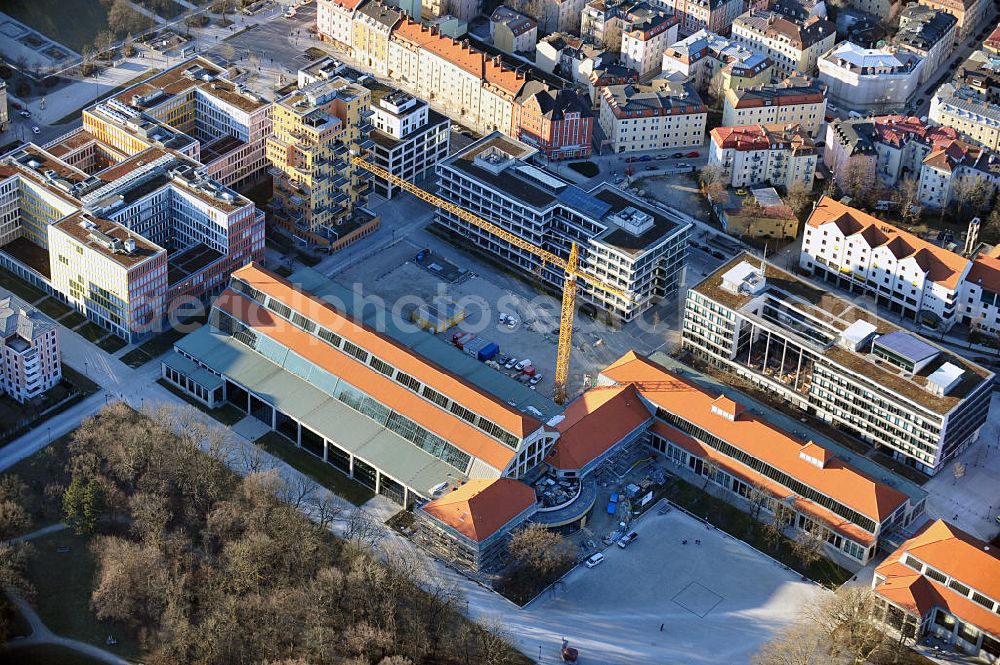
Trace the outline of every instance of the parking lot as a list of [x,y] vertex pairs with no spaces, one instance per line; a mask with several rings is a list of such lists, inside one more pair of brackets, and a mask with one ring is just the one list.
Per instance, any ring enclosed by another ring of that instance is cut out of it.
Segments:
[[[360,260],[355,260],[345,269],[328,273],[345,286],[381,297],[390,309],[399,302],[404,312],[415,307],[415,300],[431,303],[439,296],[465,305],[468,317],[458,326],[442,334],[449,339],[454,331],[469,331],[495,341],[504,355],[520,359],[529,358],[543,378],[535,388],[542,394],[552,396],[560,305],[558,299],[545,294],[519,274],[499,268],[431,233],[421,224],[407,229],[399,241]],[[679,300],[663,302],[646,312],[641,319],[616,329],[578,312],[575,321],[568,390],[571,398],[583,392],[587,380],[594,380],[599,371],[631,349],[644,353],[677,345],[679,325]],[[475,275],[457,284],[447,283],[415,263],[416,253],[425,248]],[[515,316],[519,323],[512,329],[497,321],[500,311]],[[382,205],[380,213],[387,207],[398,208],[408,205],[405,199]]]
[[[811,583],[802,582],[800,576],[734,539],[675,509],[661,516],[655,508],[633,525],[640,537],[626,549],[613,546],[605,550],[606,560],[594,569],[578,566],[558,585],[521,611],[504,618],[514,632],[540,635],[543,662],[557,662],[552,636],[563,636],[581,652],[581,662],[683,664],[749,662],[751,656],[778,628],[798,618],[802,606],[826,592]],[[519,642],[529,655],[535,655],[528,638],[520,637]]]

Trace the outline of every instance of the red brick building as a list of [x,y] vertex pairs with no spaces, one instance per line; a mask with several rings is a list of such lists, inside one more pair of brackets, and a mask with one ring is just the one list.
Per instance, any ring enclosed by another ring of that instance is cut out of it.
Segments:
[[591,155],[594,118],[587,100],[575,91],[567,90],[552,90],[540,82],[529,81],[515,100],[513,122],[516,138],[535,147],[551,161],[572,158],[585,158]]

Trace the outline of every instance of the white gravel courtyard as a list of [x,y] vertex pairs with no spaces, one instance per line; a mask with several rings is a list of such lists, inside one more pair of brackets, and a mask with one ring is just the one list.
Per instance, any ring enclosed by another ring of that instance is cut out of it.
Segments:
[[664,516],[652,512],[638,522],[639,539],[624,550],[614,546],[605,551],[606,561],[592,570],[580,565],[565,578],[562,587],[547,593],[522,610],[505,614],[504,621],[515,633],[521,649],[536,659],[542,646],[542,663],[558,663],[559,638],[565,636],[580,652],[580,663],[682,665],[705,663],[747,664],[753,654],[777,629],[796,619],[801,605],[826,592],[816,585],[802,582],[800,576],[741,543],[675,509]]

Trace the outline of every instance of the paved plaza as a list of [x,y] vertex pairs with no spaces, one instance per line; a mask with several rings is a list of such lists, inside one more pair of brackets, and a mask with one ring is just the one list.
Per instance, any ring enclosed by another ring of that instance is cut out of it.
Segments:
[[581,662],[611,664],[655,663],[665,665],[695,665],[703,663],[745,663],[776,630],[798,618],[801,607],[828,592],[741,542],[676,509],[662,516],[654,509],[633,526],[640,537],[625,550],[613,545],[605,551],[606,561],[593,570],[580,565],[553,591],[547,593],[520,611],[506,615],[505,620],[516,633],[521,650],[535,658],[541,645],[544,662],[557,662],[558,640],[561,635],[581,651]]

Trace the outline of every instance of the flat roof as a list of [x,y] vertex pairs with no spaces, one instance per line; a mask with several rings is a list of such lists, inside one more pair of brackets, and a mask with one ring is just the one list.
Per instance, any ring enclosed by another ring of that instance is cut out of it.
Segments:
[[[125,268],[129,269],[167,251],[140,235],[113,221],[94,217],[86,213],[79,211],[51,225],[51,228],[61,231],[83,245],[101,254]],[[135,244],[135,250],[128,252],[115,250],[93,236],[93,230],[113,240],[123,243],[131,239]]]
[[225,256],[222,253],[202,243],[197,243],[178,252],[168,255],[168,284],[173,285],[180,282],[214,263]]
[[[945,349],[920,338],[924,342],[939,354],[918,372],[912,374],[881,361],[876,364],[876,358],[868,353],[851,351],[836,344],[836,338],[824,346],[813,339],[798,337],[811,343],[814,351],[853,373],[863,376],[932,412],[941,415],[947,414],[975,389],[993,376],[992,372]],[[882,337],[903,329],[842,297],[834,294],[826,287],[814,284],[770,263],[765,264],[765,287],[758,295],[731,292],[722,287],[722,276],[741,262],[760,264],[759,258],[744,252],[724,264],[693,287],[694,291],[730,309],[740,311],[755,298],[767,296],[781,300],[828,326],[838,337],[858,320],[870,322]],[[963,379],[946,395],[936,395],[926,389],[929,376],[948,361],[964,370]]]
[[938,354],[940,350],[908,332],[900,330],[877,337],[874,345],[892,352],[913,363],[918,363],[933,357]]

